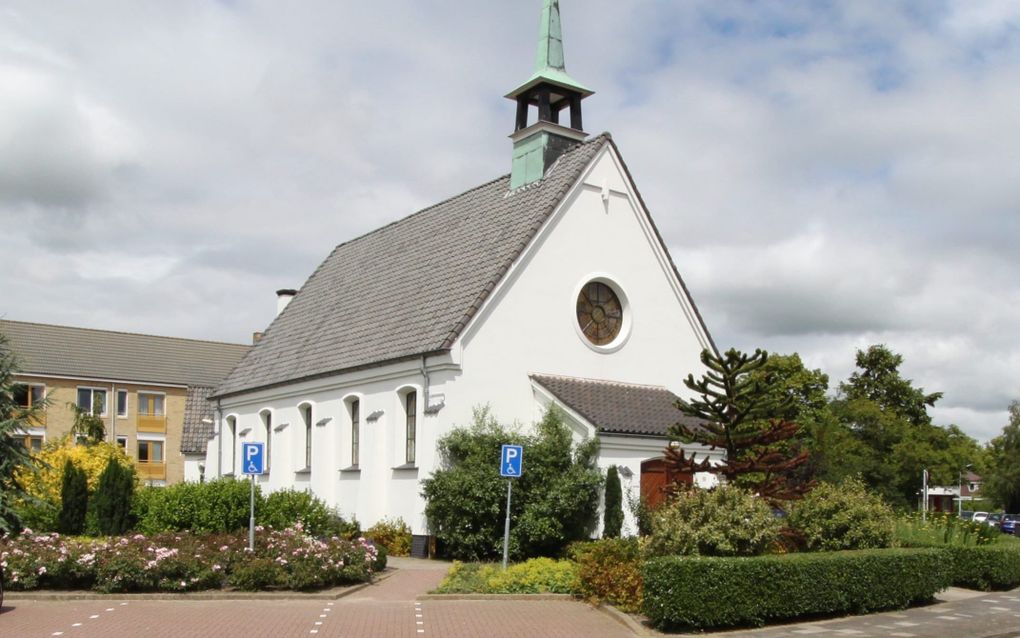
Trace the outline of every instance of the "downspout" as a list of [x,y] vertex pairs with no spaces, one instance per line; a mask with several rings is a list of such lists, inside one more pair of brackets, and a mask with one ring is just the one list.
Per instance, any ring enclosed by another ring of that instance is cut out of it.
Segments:
[[118,410],[118,398],[116,384],[112,382],[112,404],[113,410],[110,411],[111,429],[111,435],[110,442],[116,445],[116,421]]
[[421,360],[421,370],[423,377],[424,412],[427,414],[430,407],[430,378],[428,373],[426,361],[427,359],[427,355],[423,354]]
[[214,426],[214,435],[217,441],[216,474],[214,475],[218,478],[222,476],[223,437],[222,436],[222,417],[221,400],[217,397],[216,404],[216,410]]

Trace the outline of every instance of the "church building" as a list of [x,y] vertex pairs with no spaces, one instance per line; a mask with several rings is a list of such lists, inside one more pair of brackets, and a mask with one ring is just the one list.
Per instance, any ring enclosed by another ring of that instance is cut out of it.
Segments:
[[[436,442],[455,427],[471,425],[474,409],[486,406],[501,423],[535,424],[550,405],[559,406],[577,439],[600,439],[599,467],[619,466],[626,497],[653,496],[665,478],[662,459],[667,429],[683,417],[673,404],[687,374],[702,375],[701,351],[715,348],[712,339],[643,201],[613,138],[607,133],[589,137],[582,127],[582,102],[594,93],[566,73],[557,0],[544,0],[536,72],[506,96],[516,103],[510,172],[337,247],[292,296],[258,342],[212,394],[215,422],[205,461],[207,476],[241,475],[241,443],[263,441],[268,451],[268,472],[259,478],[264,492],[287,488],[306,489],[367,527],[385,517],[404,519],[417,537],[430,533],[420,483],[441,465]],[[631,512],[626,510],[625,531],[637,531]],[[720,452],[689,446],[701,456],[720,457]],[[707,475],[693,478],[704,484],[713,479]]]

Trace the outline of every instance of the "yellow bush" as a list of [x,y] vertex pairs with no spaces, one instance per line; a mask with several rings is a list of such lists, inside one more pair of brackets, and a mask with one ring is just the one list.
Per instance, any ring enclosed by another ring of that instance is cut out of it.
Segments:
[[68,435],[60,439],[47,443],[40,452],[35,455],[39,468],[37,472],[20,470],[17,479],[29,495],[53,504],[59,504],[63,469],[67,460],[85,472],[90,492],[95,490],[100,476],[111,458],[127,468],[132,468],[132,461],[118,445],[106,442],[86,446],[75,444],[72,437]]

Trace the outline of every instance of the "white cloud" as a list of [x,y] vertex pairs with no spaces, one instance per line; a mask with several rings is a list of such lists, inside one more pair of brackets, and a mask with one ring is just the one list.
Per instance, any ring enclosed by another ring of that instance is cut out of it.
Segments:
[[[253,0],[229,3],[9,3],[0,24],[0,192],[1,250],[18,258],[0,278],[6,318],[241,341],[272,319],[274,289],[298,286],[335,245],[507,171],[514,106],[500,96],[531,72],[538,3],[442,7],[403,0],[385,5],[315,2],[293,5]],[[1020,10],[1006,0],[960,0],[919,11],[914,1],[875,0],[833,4],[590,0],[563,3],[568,69],[599,92],[585,104],[589,130],[611,130],[719,345],[801,353],[807,363],[830,372],[834,385],[851,371],[854,349],[883,342],[905,356],[905,374],[929,390],[947,393],[936,415],[986,439],[1004,415],[1020,365],[1020,337],[1014,336],[1020,297],[1020,264],[1013,255],[1020,235],[1017,106],[1020,102],[1020,40],[1015,38]]]

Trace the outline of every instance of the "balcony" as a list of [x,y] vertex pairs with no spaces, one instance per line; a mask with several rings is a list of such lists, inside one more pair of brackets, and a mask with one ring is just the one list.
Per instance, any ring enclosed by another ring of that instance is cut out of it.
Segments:
[[138,461],[135,465],[139,480],[143,481],[150,480],[166,480],[166,466],[164,462]]
[[137,431],[149,433],[166,433],[166,417],[163,415],[151,415],[139,414],[137,417]]

